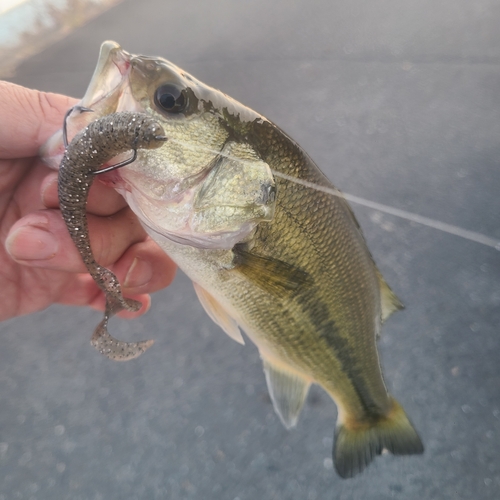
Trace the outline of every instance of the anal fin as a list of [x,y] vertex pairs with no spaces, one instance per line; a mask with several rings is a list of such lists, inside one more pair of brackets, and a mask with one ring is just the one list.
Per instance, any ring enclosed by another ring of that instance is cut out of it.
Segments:
[[302,408],[308,392],[311,382],[297,373],[287,369],[285,365],[275,363],[263,357],[263,364],[267,385],[274,408],[281,420],[284,426],[288,429],[296,426],[300,412]]
[[201,304],[211,319],[224,330],[227,335],[240,344],[244,345],[245,343],[236,321],[227,313],[217,300],[202,287],[193,281],[194,288]]

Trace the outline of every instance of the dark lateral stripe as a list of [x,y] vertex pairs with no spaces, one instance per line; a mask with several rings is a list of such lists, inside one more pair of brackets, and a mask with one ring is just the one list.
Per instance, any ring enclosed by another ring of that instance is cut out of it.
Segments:
[[317,332],[321,337],[329,339],[329,344],[333,349],[337,359],[340,363],[342,371],[350,381],[368,420],[377,420],[381,415],[380,406],[373,398],[369,391],[366,387],[364,369],[361,362],[353,352],[348,340],[342,335],[333,318],[331,318],[329,308],[317,295],[306,294],[302,294],[296,298],[309,318],[312,324],[317,325]]

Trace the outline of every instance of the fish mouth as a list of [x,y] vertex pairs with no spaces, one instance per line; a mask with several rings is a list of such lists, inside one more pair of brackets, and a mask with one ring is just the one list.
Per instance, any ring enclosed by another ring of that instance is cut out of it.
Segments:
[[85,107],[93,109],[105,101],[108,114],[116,110],[118,102],[124,91],[127,84],[130,71],[132,55],[122,49],[120,45],[113,41],[105,41],[101,46],[97,64],[89,85],[83,98],[80,104]]
[[[120,110],[128,110],[133,111],[137,110],[137,104],[132,97],[129,85],[129,76],[131,69],[131,60],[133,56],[122,49],[120,45],[113,41],[105,41],[101,46],[98,61],[91,80],[83,98],[78,104],[93,111],[93,113],[82,113],[75,111],[67,119],[68,136],[70,140],[77,133],[88,125],[93,120]],[[64,147],[61,129],[52,136],[40,149],[39,154],[42,159],[49,167],[57,169],[64,153]]]

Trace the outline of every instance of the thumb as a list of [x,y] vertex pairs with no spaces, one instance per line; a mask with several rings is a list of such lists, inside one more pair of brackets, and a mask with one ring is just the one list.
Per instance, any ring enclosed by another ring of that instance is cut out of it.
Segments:
[[9,159],[35,156],[40,146],[57,130],[62,127],[62,121],[65,113],[77,100],[63,95],[48,93],[26,88],[9,82],[0,81],[0,108],[2,112],[2,123],[9,125],[0,128],[0,159]]

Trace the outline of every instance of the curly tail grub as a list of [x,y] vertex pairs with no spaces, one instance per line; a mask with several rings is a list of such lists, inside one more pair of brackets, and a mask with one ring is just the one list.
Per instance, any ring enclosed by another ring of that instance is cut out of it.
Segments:
[[[86,212],[86,206],[89,190],[96,175],[104,164],[119,154],[133,150],[135,155],[136,149],[151,149],[161,147],[165,141],[164,130],[158,122],[145,114],[128,112],[118,112],[98,119],[92,122],[73,139],[67,148],[60,166],[58,188],[61,211],[70,234],[89,272],[106,297],[106,308],[104,317],[92,336],[91,344],[108,358],[118,360],[129,360],[138,356],[153,344],[152,340],[135,343],[127,343],[115,339],[107,332],[107,324],[110,317],[123,310],[136,311],[140,309],[142,303],[123,297],[120,284],[115,275],[108,269],[99,265],[96,261],[91,251]],[[129,162],[125,162],[114,167],[122,166]]]

